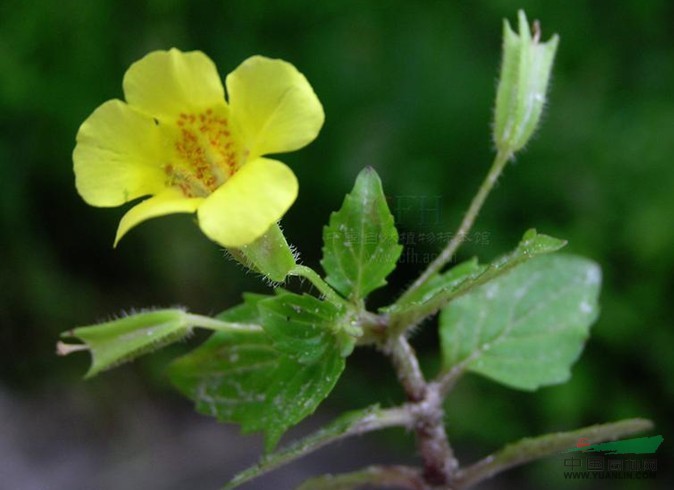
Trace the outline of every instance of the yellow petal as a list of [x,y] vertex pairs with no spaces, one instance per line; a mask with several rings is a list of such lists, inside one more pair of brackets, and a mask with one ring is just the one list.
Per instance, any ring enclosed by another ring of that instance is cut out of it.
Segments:
[[190,111],[198,111],[224,101],[224,90],[215,65],[204,53],[197,51],[184,53],[174,48],[169,51],[154,51],[132,64],[125,74],[123,82],[123,87],[126,100],[132,106],[163,121],[173,121],[182,113]]
[[274,160],[260,158],[247,163],[223,185],[204,201],[198,210],[199,224],[202,230],[209,238],[223,246],[237,248],[248,244],[260,237],[276,222],[280,219],[296,199],[298,190],[297,178],[285,164]]
[[122,237],[132,228],[144,221],[148,219],[174,213],[193,213],[204,200],[204,198],[187,198],[179,191],[175,189],[167,189],[161,193],[146,200],[138,204],[132,208],[124,215],[119,224],[114,244],[115,247]]
[[120,100],[110,100],[98,107],[82,124],[77,135],[77,143],[73,153],[74,170],[78,192],[88,204],[95,206],[117,206],[138,197],[159,192],[164,188],[165,177],[160,164],[162,157],[161,135],[152,118],[138,112]]
[[252,159],[265,154],[293,151],[301,148],[315,139],[324,121],[323,107],[306,78],[291,64],[281,60],[267,58],[260,56],[253,56],[245,61],[227,76],[226,83],[232,117],[237,123],[242,131]]

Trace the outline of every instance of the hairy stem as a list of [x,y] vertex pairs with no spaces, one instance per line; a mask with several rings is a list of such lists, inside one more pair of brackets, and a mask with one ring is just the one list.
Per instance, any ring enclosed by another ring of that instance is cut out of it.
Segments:
[[427,391],[427,398],[415,407],[417,411],[415,430],[419,452],[423,460],[423,473],[424,479],[429,485],[446,487],[452,483],[458,467],[458,462],[449,443],[444,424],[444,412],[441,399],[435,386],[429,385]]
[[215,318],[189,313],[185,313],[184,316],[186,322],[195,327],[198,327],[215,331],[231,331],[235,330],[244,331],[261,331],[262,329],[261,325],[222,321]]
[[315,272],[312,268],[302,265],[297,265],[287,273],[292,276],[304,277],[310,281],[326,299],[332,303],[346,305],[347,301],[343,298],[322,279],[319,274]]
[[574,446],[579,438],[586,438],[591,444],[613,440],[650,429],[654,426],[651,421],[643,419],[629,419],[618,422],[596,425],[568,432],[549,434],[533,438],[528,438],[508,445],[499,451],[458,472],[453,486],[457,490],[471,488],[478,483],[510,468],[566,450]]
[[430,486],[445,486],[449,485],[458,466],[444,428],[442,400],[439,394],[438,385],[426,383],[413,349],[403,335],[396,335],[390,338],[386,346],[386,352],[390,357],[399,379],[411,403],[410,408],[414,418],[414,427],[418,449],[423,461],[423,479]]
[[512,155],[511,153],[498,152],[489,171],[472,201],[456,233],[438,256],[417,279],[403,294],[401,300],[411,295],[420,288],[436,273],[449,263],[460,246],[465,240],[487,197],[493,188],[508,161]]
[[344,415],[322,429],[279,450],[264,457],[254,466],[236,476],[225,489],[233,488],[304,456],[325,446],[346,438],[392,427],[404,427],[408,429],[412,428],[414,422],[412,413],[408,403],[397,407],[382,409],[374,406],[366,410],[357,418],[344,421],[344,417],[350,414]]
[[389,339],[385,347],[385,351],[389,356],[399,379],[404,389],[408,399],[413,402],[418,402],[424,399],[426,395],[426,383],[415,353],[413,349],[407,340],[403,335],[397,335]]
[[436,379],[439,394],[442,399],[445,399],[463,373],[468,362],[472,361],[472,357],[469,358],[454,366],[448,371],[443,374],[439,375]]

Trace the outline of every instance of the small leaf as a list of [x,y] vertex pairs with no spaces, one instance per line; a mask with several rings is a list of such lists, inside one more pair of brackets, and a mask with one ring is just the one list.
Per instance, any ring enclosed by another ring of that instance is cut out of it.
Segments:
[[235,476],[230,483],[226,485],[224,490],[230,490],[279,467],[289,463],[326,445],[349,435],[371,420],[376,419],[380,411],[380,407],[376,405],[363,409],[346,412],[331,423],[318,431],[279,450],[263,457],[260,462]]
[[[344,368],[345,363],[335,342],[327,342],[316,347],[322,351],[322,356],[311,364],[301,362],[275,348],[271,337],[263,331],[233,331],[215,333],[200,347],[175,361],[169,368],[169,377],[179,390],[194,401],[199,412],[216,417],[219,421],[239,423],[245,433],[259,431],[265,432],[267,450],[272,449],[285,431],[313,412],[324,398],[330,393]],[[258,295],[246,295],[244,304],[228,311],[219,316],[222,320],[256,323],[261,319],[258,305],[271,297]]]
[[540,234],[534,229],[529,229],[523,236],[515,250],[494,260],[485,268],[483,273],[476,275],[468,280],[464,281],[459,289],[463,291],[485,283],[503,274],[511,269],[532,259],[537,256],[552,253],[558,251],[566,245],[567,241],[559,239],[546,235]]
[[395,316],[394,323],[401,325],[414,325],[424,318],[435,313],[454,299],[467,293],[473,289],[492,280],[513,268],[539,255],[555,252],[565,246],[567,242],[550,236],[537,233],[535,229],[529,229],[523,236],[515,250],[493,261],[487,266],[478,264],[476,259],[464,262],[454,267],[445,273],[432,276],[428,282],[410,295],[404,295],[394,304],[382,310]]
[[445,370],[456,369],[472,371],[514,388],[534,390],[541,386],[565,382],[570,376],[570,368],[581,352],[590,327],[598,315],[597,297],[599,292],[601,273],[597,265],[589,260],[573,256],[555,255],[539,257],[525,263],[458,298],[442,312],[440,319],[440,334]]
[[516,255],[523,255],[532,256],[555,252],[561,249],[567,244],[567,240],[558,239],[548,235],[540,234],[533,228],[526,231],[516,250]]
[[328,225],[323,230],[324,243],[322,265],[327,274],[326,281],[342,295],[356,301],[362,300],[372,291],[386,284],[386,278],[394,269],[402,249],[398,242],[398,234],[384,195],[380,179],[374,170],[368,167],[359,174],[352,192],[347,195],[340,210],[332,214]]
[[[86,344],[86,349],[91,350],[92,364],[84,378],[92,377],[100,372],[114,367],[184,338],[191,332],[188,316],[183,310],[177,309],[160,310],[143,312],[91,326],[79,327],[62,334],[63,337],[76,337]],[[78,345],[59,343],[60,352],[64,354],[77,350],[82,350]]]
[[272,340],[276,349],[292,357],[301,363],[314,363],[324,355],[325,350],[336,344],[337,340],[334,334],[339,330],[338,326],[341,314],[340,310],[332,304],[307,295],[302,296],[290,293],[268,298],[258,303],[260,321],[265,331]]
[[460,263],[445,273],[432,276],[423,286],[416,290],[410,295],[403,297],[390,307],[383,310],[387,312],[391,312],[400,311],[418,304],[424,304],[441,294],[446,294],[458,290],[463,284],[480,276],[487,268],[488,266],[480,265],[475,257],[471,260]]

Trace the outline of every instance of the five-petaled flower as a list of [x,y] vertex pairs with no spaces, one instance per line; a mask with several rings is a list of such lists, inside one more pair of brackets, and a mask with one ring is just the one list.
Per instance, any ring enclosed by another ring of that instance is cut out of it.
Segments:
[[228,99],[214,63],[202,52],[171,51],[154,51],[130,66],[124,77],[123,86],[126,101],[110,100],[98,107],[80,127],[73,156],[77,190],[89,205],[105,207],[117,206],[143,196],[152,196],[133,207],[121,218],[115,241],[115,245],[127,231],[144,220],[168,214],[197,212],[199,226],[208,237],[223,246],[237,248],[252,243],[279,220],[296,199],[298,186],[295,176],[285,164],[261,155],[292,151],[303,147],[315,139],[324,121],[323,109],[307,79],[288,62],[256,56],[247,59],[226,77]]

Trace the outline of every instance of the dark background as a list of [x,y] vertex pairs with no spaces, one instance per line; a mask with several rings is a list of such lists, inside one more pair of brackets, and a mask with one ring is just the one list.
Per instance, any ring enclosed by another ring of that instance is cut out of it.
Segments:
[[[242,290],[266,291],[265,285],[230,262],[198,230],[191,217],[176,215],[155,220],[133,230],[114,251],[111,245],[122,210],[87,207],[75,192],[71,156],[78,125],[104,100],[122,97],[121,80],[128,65],[153,49],[202,50],[215,60],[223,77],[249,55],[260,54],[290,60],[307,76],[325,107],[327,121],[318,139],[304,150],[281,157],[297,173],[301,185],[298,201],[283,220],[284,229],[308,265],[319,267],[321,229],[363,166],[373,165],[379,173],[411,256],[391,278],[391,286],[374,296],[372,307],[390,300],[423,266],[424,256],[440,249],[440,243],[420,243],[420,234],[453,232],[491,161],[490,121],[500,54],[501,19],[516,20],[517,7],[542,21],[544,40],[556,31],[562,36],[543,127],[499,182],[460,257],[488,260],[513,247],[527,227],[570,240],[567,251],[592,257],[603,267],[602,315],[569,383],[531,393],[515,392],[470,375],[460,382],[448,405],[448,431],[463,462],[472,460],[515,438],[633,416],[651,417],[664,438],[657,482],[611,482],[605,488],[662,488],[672,461],[674,367],[671,295],[674,288],[674,4],[668,0],[571,1],[302,1],[96,0],[5,0],[0,5],[0,382],[0,489],[213,488],[256,458],[261,438],[244,436],[190,411],[190,404],[173,392],[162,372],[168,360],[199,342],[199,337],[83,383],[87,355],[56,358],[53,347],[60,332],[136,307],[180,305],[210,315],[237,303]],[[363,439],[301,462],[250,488],[285,488],[316,472],[353,469],[376,460],[404,462],[414,458],[411,436],[396,434]],[[318,418],[374,401],[394,403],[402,398],[379,354],[365,349],[351,358],[345,375]],[[503,477],[495,486],[578,488],[579,484],[561,481],[562,464],[553,458]],[[437,363],[435,328],[430,323],[413,339],[430,371]]]

